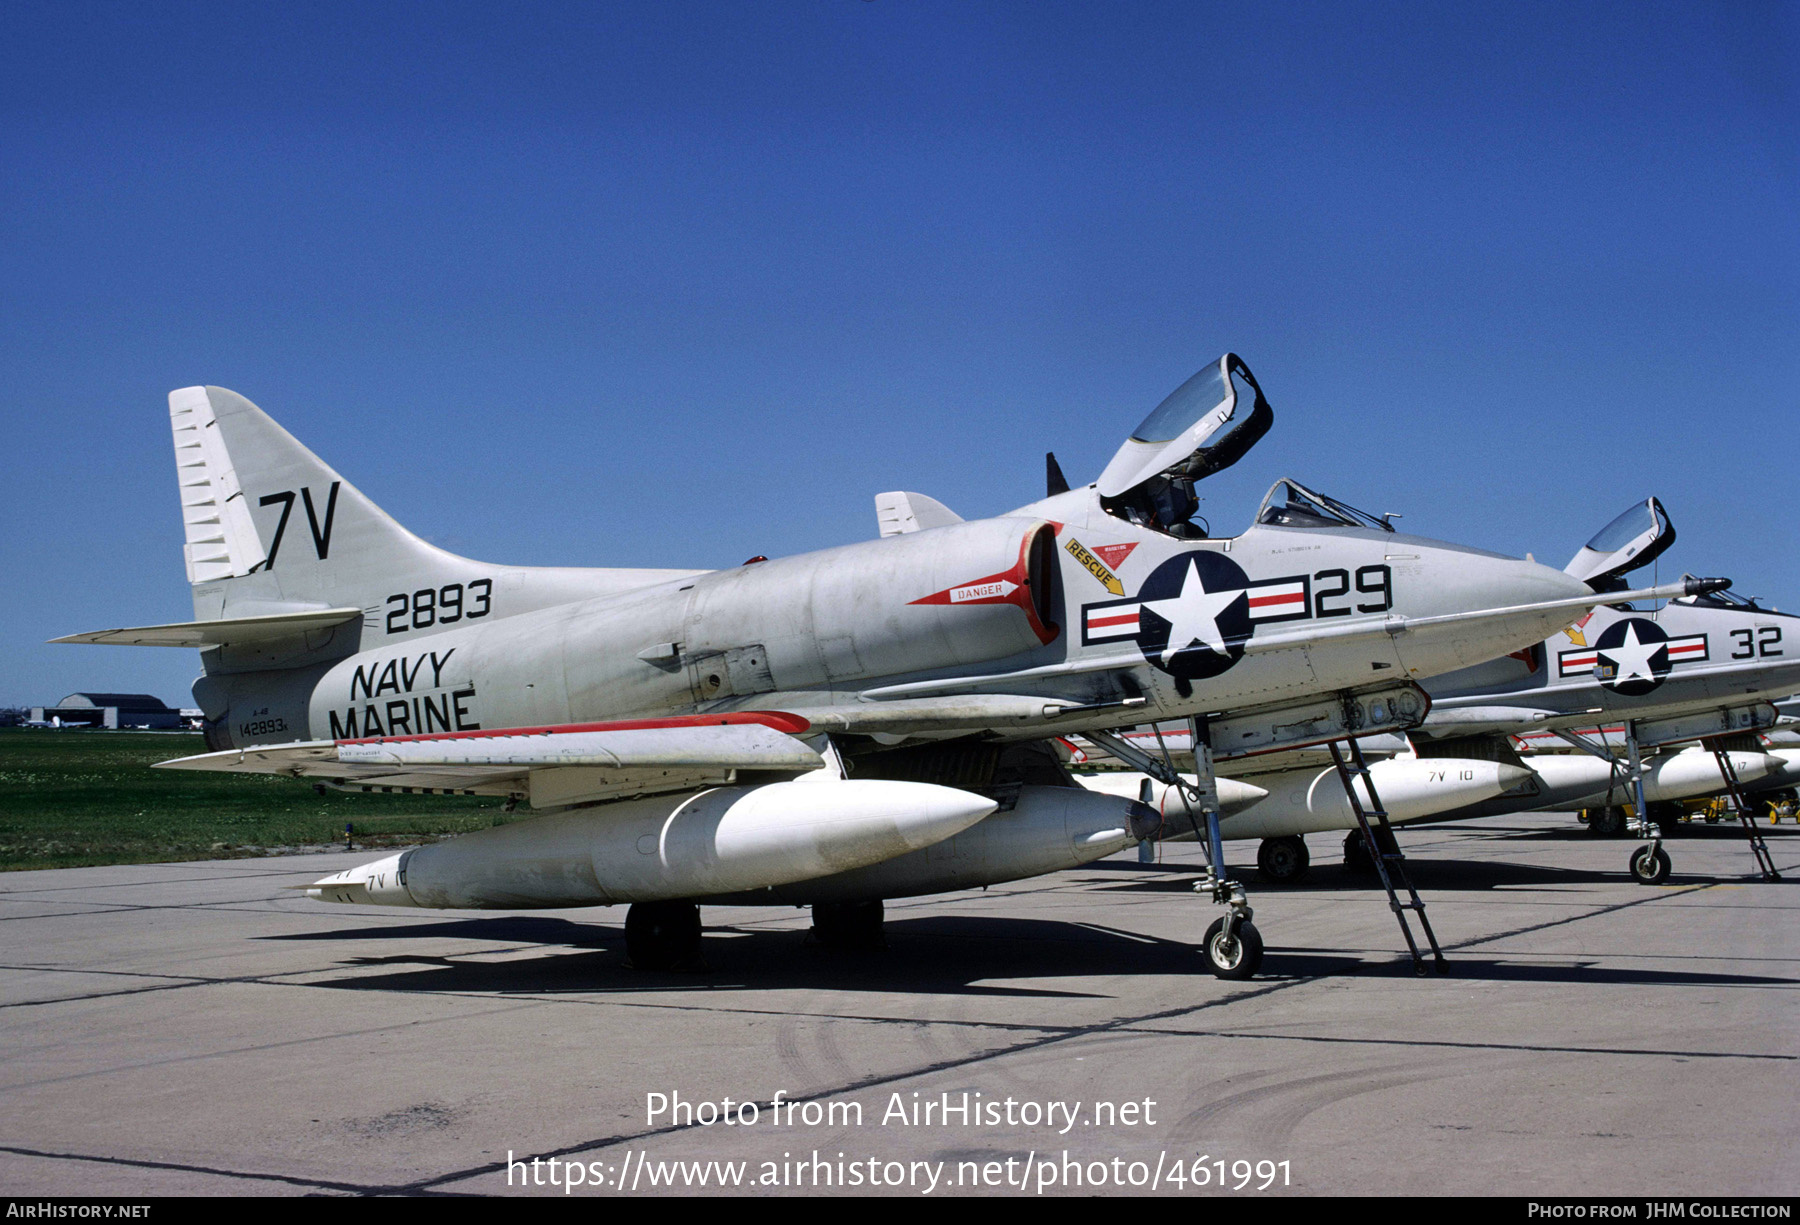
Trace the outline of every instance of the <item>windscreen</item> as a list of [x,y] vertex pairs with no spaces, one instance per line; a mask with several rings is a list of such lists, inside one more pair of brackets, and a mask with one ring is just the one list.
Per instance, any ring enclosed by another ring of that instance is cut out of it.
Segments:
[[1306,528],[1335,528],[1350,527],[1373,528],[1392,532],[1392,524],[1335,499],[1308,489],[1289,479],[1283,479],[1274,485],[1265,498],[1256,520],[1263,525]]

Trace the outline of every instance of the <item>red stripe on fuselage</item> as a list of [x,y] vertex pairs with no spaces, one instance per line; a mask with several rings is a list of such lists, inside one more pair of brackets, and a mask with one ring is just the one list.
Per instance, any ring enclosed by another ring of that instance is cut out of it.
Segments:
[[753,724],[760,724],[791,735],[798,735],[810,730],[811,723],[802,717],[785,712],[755,711],[712,715],[670,716],[665,718],[497,729],[338,740],[337,744],[369,744],[422,742],[502,737],[535,736],[592,732]]

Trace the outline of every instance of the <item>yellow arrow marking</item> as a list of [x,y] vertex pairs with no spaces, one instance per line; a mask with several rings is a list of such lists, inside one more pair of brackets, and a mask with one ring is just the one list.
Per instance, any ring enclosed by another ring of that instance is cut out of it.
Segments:
[[1116,576],[1102,561],[1083,546],[1072,536],[1065,546],[1066,550],[1098,581],[1113,595],[1121,596],[1125,594],[1122,583]]

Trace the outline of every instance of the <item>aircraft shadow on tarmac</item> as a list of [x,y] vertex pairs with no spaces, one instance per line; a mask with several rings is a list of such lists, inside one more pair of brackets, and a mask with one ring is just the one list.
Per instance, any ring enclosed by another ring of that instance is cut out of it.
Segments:
[[[1637,842],[1635,836],[1623,832],[1611,835],[1597,835],[1580,826],[1568,827],[1490,827],[1480,832],[1514,841],[1571,842],[1602,846],[1615,845],[1628,848]],[[1678,842],[1690,840],[1697,842],[1713,841],[1745,843],[1746,839],[1741,825],[1734,819],[1711,824],[1700,822],[1685,822],[1676,826],[1674,834],[1665,836],[1667,841]],[[1800,829],[1771,826],[1759,822],[1756,829],[1767,840],[1782,840],[1800,835]],[[1420,831],[1452,832],[1453,826],[1425,824],[1417,827]]]
[[[1408,855],[1406,863],[1415,885],[1422,891],[1439,890],[1475,891],[1517,886],[1562,886],[1629,883],[1623,854],[1616,870],[1565,868],[1512,862],[1441,859]],[[1252,868],[1232,865],[1232,875],[1246,882],[1252,893],[1364,892],[1374,899],[1382,898],[1380,882],[1372,873],[1354,872],[1337,863],[1315,863],[1301,881],[1283,884],[1262,881]],[[1114,878],[1095,882],[1104,892],[1190,892],[1198,872],[1180,869],[1158,870],[1144,864],[1111,862],[1088,865],[1079,871],[1090,872],[1097,868],[1117,870]],[[1678,868],[1668,881],[1669,886],[1743,883],[1757,879],[1746,852],[1746,868],[1742,875],[1683,874]]]
[[[1634,966],[1603,966],[1587,962],[1553,964],[1480,956],[1447,948],[1448,977],[1465,981],[1501,981],[1603,985],[1784,987],[1800,984],[1800,978],[1771,975],[1646,968]],[[1368,961],[1328,951],[1268,948],[1263,975],[1297,978],[1331,978],[1349,975],[1367,976],[1384,970],[1404,976],[1413,974],[1410,963],[1403,955],[1390,966],[1371,965]]]
[[[516,994],[668,992],[672,990],[791,989],[1105,999],[1105,992],[1061,990],[1036,984],[1044,980],[1117,975],[1182,975],[1205,972],[1199,953],[1190,945],[1123,932],[1093,924],[998,917],[929,916],[888,920],[888,948],[843,951],[819,946],[803,929],[768,930],[707,923],[703,968],[674,972],[640,972],[628,965],[620,927],[546,918],[483,919],[415,925],[356,928],[271,938],[346,941],[449,939],[493,941],[505,944],[573,947],[587,951],[566,954],[545,946],[542,955],[491,962],[483,952],[450,957],[418,954],[350,958],[338,963],[352,973],[315,984],[352,990]],[[391,974],[367,974],[368,966],[419,966]],[[1029,981],[1035,985],[1014,987],[997,980]]]
[[[1119,978],[1189,977],[1222,990],[1312,979],[1351,977],[1412,977],[1404,955],[1352,954],[1319,949],[1270,947],[1262,975],[1251,984],[1225,984],[1211,978],[1194,946],[1088,923],[1002,917],[923,916],[889,920],[886,949],[846,951],[817,946],[803,931],[708,926],[704,968],[678,972],[639,972],[627,964],[620,928],[552,918],[494,918],[406,926],[355,928],[282,939],[361,941],[444,938],[534,946],[543,954],[492,961],[484,953],[353,956],[338,963],[343,976],[313,981],[311,985],[353,991],[514,995],[619,995],[800,989],[894,994],[1043,998],[1106,998],[1120,996]],[[1537,963],[1450,952],[1451,976],[1465,980],[1716,986],[1788,986],[1800,979],[1700,970]],[[1098,980],[1077,991],[1044,985],[1070,979]],[[1219,998],[1209,989],[1195,1004]]]

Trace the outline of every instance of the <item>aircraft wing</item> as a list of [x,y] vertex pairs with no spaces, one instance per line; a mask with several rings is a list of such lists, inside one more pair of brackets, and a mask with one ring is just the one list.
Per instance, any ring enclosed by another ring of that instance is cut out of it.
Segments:
[[777,712],[745,713],[337,741],[314,741],[233,749],[158,763],[158,768],[290,775],[348,789],[529,795],[533,807],[549,807],[730,783],[738,770],[811,771],[825,765],[825,759],[793,733],[807,730],[807,721]]
[[270,641],[333,627],[363,617],[362,608],[330,608],[313,611],[286,613],[240,618],[101,630],[55,638],[50,643],[125,645],[200,648]]

